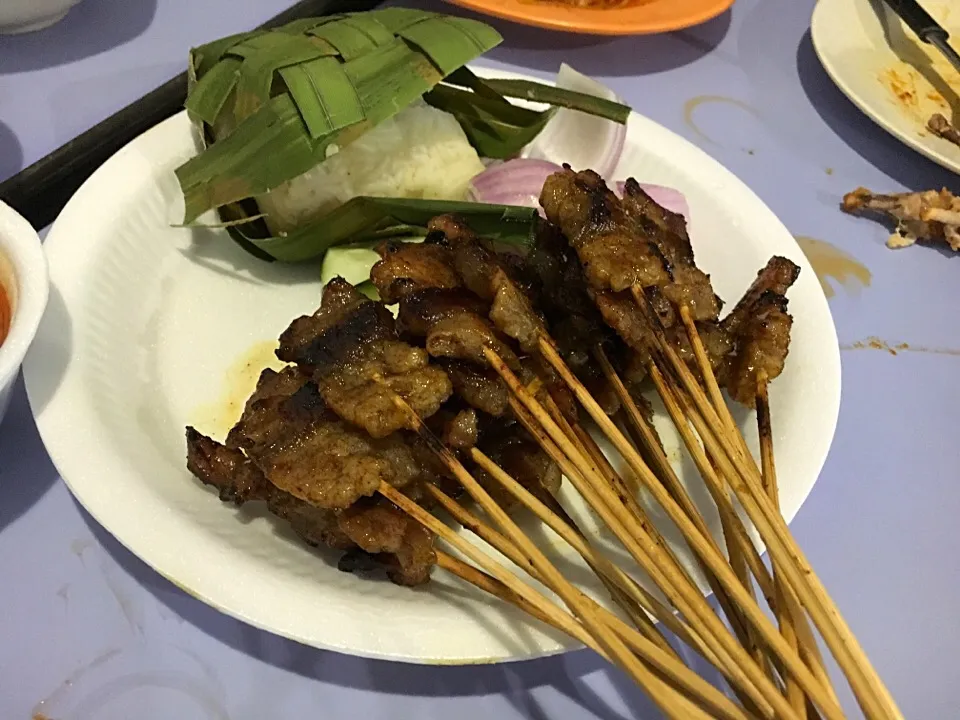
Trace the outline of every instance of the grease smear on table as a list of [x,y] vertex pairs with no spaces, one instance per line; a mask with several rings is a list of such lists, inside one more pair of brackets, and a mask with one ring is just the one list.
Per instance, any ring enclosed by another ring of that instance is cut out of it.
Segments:
[[283,368],[284,364],[274,355],[278,345],[278,340],[266,340],[255,343],[236,360],[225,372],[221,394],[214,402],[200,406],[194,411],[192,423],[198,430],[214,438],[225,438],[227,434],[240,418],[247,399],[253,392],[262,371],[267,368],[278,370]]
[[836,293],[833,282],[848,291],[856,292],[862,287],[869,287],[872,280],[872,272],[852,256],[829,243],[812,237],[797,235],[795,239],[813,268],[826,297],[831,299]]
[[840,348],[847,351],[860,350],[878,350],[896,356],[903,352],[927,354],[960,356],[960,349],[942,348],[911,345],[905,342],[892,342],[884,340],[876,336],[870,336],[864,339],[851,343],[841,344]]
[[[702,139],[710,143],[721,144],[702,129],[695,121],[695,113],[697,109],[706,104],[726,104],[740,109],[754,116],[759,117],[758,111],[750,105],[740,100],[722,95],[699,95],[686,101],[683,110],[685,124]],[[753,150],[748,150],[749,154],[754,154]]]

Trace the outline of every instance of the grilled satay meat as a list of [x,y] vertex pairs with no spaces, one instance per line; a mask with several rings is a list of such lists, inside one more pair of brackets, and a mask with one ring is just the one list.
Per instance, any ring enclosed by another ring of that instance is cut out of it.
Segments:
[[734,399],[750,407],[754,407],[757,394],[758,373],[763,370],[770,381],[781,375],[789,349],[790,335],[793,320],[787,311],[786,292],[799,275],[800,268],[787,259],[774,256],[758,274],[757,278],[731,313],[721,324],[734,343],[734,349],[726,362],[726,367],[720,378]]
[[400,301],[396,324],[397,330],[403,337],[426,338],[431,328],[440,321],[462,314],[469,314],[484,317],[489,310],[489,304],[464,288],[456,289],[424,288],[408,294]]
[[492,349],[514,370],[519,369],[519,360],[511,347],[486,317],[488,306],[486,302],[465,290],[449,290],[429,288],[408,294],[401,301],[398,316],[398,327],[404,335],[423,339],[426,350],[432,357],[464,360],[483,366],[487,365],[484,348]]
[[592,171],[575,172],[567,167],[562,171],[555,173],[546,180],[539,200],[548,220],[559,227],[577,252],[590,285],[599,290],[624,291],[637,284],[643,287],[666,285],[670,280],[664,256],[657,244],[640,232],[636,223],[625,211],[623,205],[613,192],[609,190],[601,177]]
[[776,255],[768,261],[767,265],[759,271],[755,279],[743,296],[730,313],[720,322],[723,329],[733,335],[739,335],[743,324],[756,309],[759,302],[765,294],[770,293],[781,296],[785,296],[790,287],[794,284],[799,276],[800,268],[790,260]]
[[398,585],[411,586],[421,585],[429,581],[431,571],[436,562],[433,533],[382,497],[363,499],[339,514],[337,519],[340,531],[363,551],[372,557],[386,572],[390,580]]
[[216,489],[221,500],[239,507],[249,502],[263,501],[274,515],[288,521],[295,533],[310,545],[344,549],[353,548],[353,543],[339,528],[335,511],[314,506],[281,490],[269,482],[257,466],[245,456],[241,450],[230,448],[203,435],[191,427],[186,430],[187,442],[187,467],[201,482]]
[[393,318],[383,305],[366,298],[342,278],[334,278],[324,289],[321,307],[313,316],[297,318],[283,334],[277,355],[282,360],[295,363],[313,377],[326,404],[342,418],[363,428],[375,438],[383,438],[407,425],[406,415],[393,404],[392,393],[399,395],[422,417],[431,416],[452,393],[451,383],[441,368],[429,365],[427,351],[398,340]]
[[639,223],[641,227],[655,239],[670,262],[676,264],[694,265],[694,252],[687,230],[687,222],[683,215],[668,210],[657,203],[650,195],[646,193],[634,178],[629,178],[624,184],[622,199],[624,209],[630,217]]
[[383,480],[399,488],[407,487],[420,477],[420,468],[399,435],[376,439],[346,423],[328,409],[315,382],[291,366],[280,373],[268,369],[262,373],[257,389],[248,401],[241,419],[228,435],[227,446],[244,452],[274,486],[314,506],[330,509],[344,509],[361,498],[374,494]]
[[426,422],[427,427],[438,437],[445,446],[455,450],[469,449],[477,445],[479,434],[479,418],[475,409],[471,407],[464,407],[460,398],[455,397]]
[[615,330],[620,339],[644,362],[649,358],[655,340],[654,331],[645,313],[636,303],[631,293],[627,291],[616,293],[608,291],[592,292],[594,300],[604,321]]
[[461,286],[460,278],[453,269],[453,259],[451,249],[444,244],[438,243],[436,234],[426,237],[423,243],[386,242],[377,249],[382,259],[372,267],[369,278],[377,288],[382,302],[394,304],[410,293],[427,288],[452,289]]
[[[718,318],[723,303],[714,292],[709,277],[695,265],[693,248],[686,231],[686,222],[683,216],[672,213],[660,206],[631,178],[625,182],[622,202],[626,214],[636,222],[641,233],[655,243],[665,259],[670,280],[663,285],[656,288],[657,292],[651,300],[658,312],[664,305],[657,300],[662,296],[674,307],[688,307],[695,321],[712,321]],[[676,319],[662,316],[661,320],[665,327],[672,327]],[[655,287],[649,287],[648,295]]]
[[535,292],[538,308],[543,312],[558,350],[565,361],[574,371],[579,372],[581,368],[593,366],[592,348],[612,337],[590,296],[578,257],[557,227],[548,222],[541,222],[538,227],[534,244],[524,260],[524,276]]
[[534,308],[529,298],[511,278],[503,271],[499,269],[494,273],[491,283],[495,290],[495,294],[490,310],[489,317],[496,327],[507,336],[516,340],[523,352],[529,354],[538,353],[539,339],[548,337],[547,329],[542,317]]
[[289,522],[295,533],[308,544],[340,550],[358,549],[373,554],[376,565],[384,568],[392,581],[402,585],[417,585],[426,582],[436,561],[432,534],[389,503],[380,498],[363,500],[340,512],[314,506],[274,486],[240,450],[227,447],[201,434],[192,428],[187,428],[188,468],[203,482],[218,490],[221,500],[241,506],[248,502],[263,501],[273,514]]
[[[477,447],[507,473],[533,494],[541,499],[559,491],[563,479],[559,468],[540,447],[532,437],[517,422],[501,423],[486,422],[481,432],[481,440]],[[497,481],[479,467],[474,467],[473,472],[474,476],[500,506],[508,512],[516,511],[520,505],[516,498]]]
[[[429,225],[432,230],[443,232],[453,251],[456,268],[467,287],[478,296],[491,302],[489,317],[498,331],[517,341],[522,352],[528,354],[521,366],[511,361],[512,352],[504,356],[505,345],[498,346],[488,342],[479,348],[483,365],[487,359],[482,353],[484,346],[495,350],[513,372],[518,373],[525,383],[536,377],[542,378],[545,389],[569,419],[575,419],[577,411],[575,399],[560,377],[539,355],[538,340],[548,335],[544,319],[534,308],[530,298],[532,290],[524,280],[522,267],[489,249],[460,219],[454,216],[441,216],[432,220]],[[481,362],[463,351],[449,356]],[[444,325],[455,326],[454,320],[443,320]],[[464,318],[460,315],[455,323],[463,324]],[[433,356],[438,354],[431,350],[428,338],[428,348]],[[479,318],[472,322],[479,325]]]
[[491,283],[498,269],[515,279],[516,272],[513,260],[505,254],[499,254],[478,237],[462,218],[454,215],[441,215],[428,222],[428,228],[431,232],[443,237],[452,254],[453,269],[459,276],[464,286],[476,295],[489,303],[493,301],[498,288]]
[[494,371],[472,363],[454,360],[445,360],[440,363],[445,370],[452,383],[455,394],[471,406],[492,416],[499,417],[507,413],[509,406],[509,392],[504,382]]
[[741,336],[737,338],[736,352],[730,357],[726,380],[727,389],[735,400],[749,407],[755,406],[758,383],[758,374],[762,369],[771,381],[782,373],[789,349],[790,335],[793,320],[787,311],[787,299],[768,291],[763,295],[756,305],[755,312],[741,327]]
[[896,249],[911,246],[919,240],[944,241],[955,251],[960,251],[960,199],[944,188],[938,192],[933,190],[913,193],[876,194],[864,188],[860,188],[843,197],[842,209],[849,213],[876,214],[895,223],[895,231],[887,241],[888,247]]

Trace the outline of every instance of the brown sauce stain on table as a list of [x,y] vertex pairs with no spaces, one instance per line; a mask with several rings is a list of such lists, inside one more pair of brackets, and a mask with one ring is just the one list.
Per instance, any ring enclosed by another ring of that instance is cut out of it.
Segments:
[[860,287],[869,287],[872,279],[872,272],[852,256],[827,242],[806,236],[794,236],[797,242],[811,264],[827,298],[833,298],[836,292],[831,280],[847,290],[856,290]]
[[758,118],[757,110],[745,102],[722,95],[700,95],[686,101],[684,105],[684,121],[686,125],[705,141],[717,144],[722,144],[712,138],[697,125],[694,118],[694,114],[699,107],[706,104],[724,104],[736,107]]
[[862,350],[879,350],[895,356],[905,352],[914,353],[939,355],[960,356],[960,349],[941,348],[911,345],[905,342],[893,343],[882,339],[876,336],[870,336],[862,340],[840,345],[840,349],[845,351]]
[[278,346],[278,340],[267,340],[255,343],[236,360],[227,370],[223,379],[223,389],[219,398],[213,402],[199,407],[194,411],[192,424],[199,430],[215,438],[224,438],[239,419],[247,400],[255,388],[261,372],[268,367],[277,370],[285,365],[276,357],[275,351]]

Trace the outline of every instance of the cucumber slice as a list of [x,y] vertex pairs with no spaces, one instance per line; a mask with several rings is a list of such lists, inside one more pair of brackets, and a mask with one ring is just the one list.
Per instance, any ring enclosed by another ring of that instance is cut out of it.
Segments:
[[[375,286],[369,281],[370,271],[373,266],[380,258],[374,249],[382,240],[368,242],[330,248],[325,254],[321,269],[321,281],[325,286],[332,278],[340,276],[355,286],[360,292],[374,300],[378,300],[379,296]],[[424,238],[411,238],[405,242],[422,242]]]
[[325,254],[321,270],[321,281],[324,285],[335,277],[340,276],[352,284],[358,286],[369,281],[370,271],[374,264],[380,260],[379,255],[373,250],[374,242],[354,245],[330,248]]

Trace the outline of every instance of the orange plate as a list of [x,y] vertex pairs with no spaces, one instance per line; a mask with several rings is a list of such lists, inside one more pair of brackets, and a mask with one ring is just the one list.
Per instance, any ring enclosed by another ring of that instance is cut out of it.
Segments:
[[608,9],[590,9],[567,6],[559,0],[448,0],[454,4],[479,12],[526,24],[575,33],[609,35],[630,35],[666,32],[693,26],[707,21],[721,14],[733,5],[734,0],[630,0],[625,6]]

